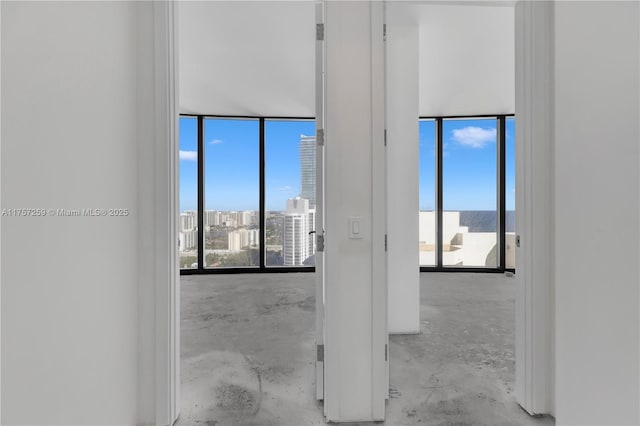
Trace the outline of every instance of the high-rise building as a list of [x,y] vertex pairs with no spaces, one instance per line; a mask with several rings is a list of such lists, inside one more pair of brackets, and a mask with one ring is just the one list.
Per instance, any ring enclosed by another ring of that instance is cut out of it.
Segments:
[[206,210],[205,213],[205,227],[217,226],[220,225],[222,213],[218,211],[210,210]]
[[235,211],[232,211],[228,212],[222,212],[220,217],[220,221],[219,225],[227,227],[236,227],[237,225],[237,212]]
[[310,231],[312,231],[316,229],[315,222],[315,209],[309,209],[307,216],[307,221],[309,229],[307,233],[308,237],[309,252],[309,256],[315,254],[316,248],[316,234],[309,234]]
[[284,266],[303,265],[305,260],[315,253],[315,241],[314,234],[308,234],[315,229],[315,209],[309,208],[309,200],[301,197],[287,200],[287,208],[284,217],[284,229],[283,248]]
[[251,211],[250,224],[251,225],[258,225],[259,223],[259,212],[257,211]]
[[228,249],[231,251],[239,251],[245,247],[257,247],[259,243],[259,230],[255,229],[240,229],[228,233]]
[[197,227],[197,213],[194,211],[185,211],[180,214],[180,231],[191,231]]
[[197,238],[198,234],[197,230],[186,230],[179,232],[179,246],[181,251],[185,251],[193,249],[197,247]]
[[309,208],[315,208],[316,204],[316,136],[300,135],[299,151],[301,178],[301,190],[300,197],[309,200]]
[[252,224],[253,211],[241,211],[236,213],[236,221],[238,226],[247,226]]

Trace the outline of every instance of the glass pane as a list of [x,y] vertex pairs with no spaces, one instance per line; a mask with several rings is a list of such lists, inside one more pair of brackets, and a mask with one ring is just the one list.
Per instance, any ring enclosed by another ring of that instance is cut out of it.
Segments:
[[436,125],[435,120],[420,120],[419,125],[419,237],[419,257],[421,266],[436,266],[435,248],[436,238],[436,214],[435,210],[436,198]]
[[497,216],[496,211],[497,189],[497,138],[496,119],[474,119],[456,120],[450,119],[443,121],[443,265],[447,266],[496,267],[498,258],[497,254]]
[[197,227],[197,195],[198,191],[197,184],[197,119],[192,117],[181,117],[179,121],[179,205],[180,212],[179,225],[180,269],[197,268],[197,252],[198,248]]
[[505,154],[506,159],[505,164],[505,196],[506,222],[505,245],[506,251],[505,268],[515,269],[516,260],[515,239],[515,226],[516,222],[515,213],[516,178],[515,175],[516,171],[515,160],[515,118],[506,118],[506,128],[505,137],[506,141]]
[[265,189],[266,197],[265,262],[266,266],[315,266],[315,236],[309,232],[315,230],[316,161],[315,121],[311,120],[270,120],[265,122]]
[[240,267],[259,266],[259,241],[261,233],[259,227],[259,121],[254,119],[204,119],[204,147],[205,237],[205,268],[226,267]]

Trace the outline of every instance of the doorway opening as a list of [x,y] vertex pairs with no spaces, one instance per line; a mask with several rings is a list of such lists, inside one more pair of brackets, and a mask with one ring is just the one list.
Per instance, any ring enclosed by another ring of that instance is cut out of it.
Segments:
[[180,424],[219,422],[237,424],[301,424],[322,421],[322,409],[317,406],[315,382],[316,335],[315,298],[316,233],[320,219],[316,197],[316,52],[316,5],[312,2],[195,2],[179,4],[180,128],[180,227],[182,387]]
[[[215,395],[216,405],[219,406],[225,406],[232,407],[232,412],[234,405],[228,401],[233,400],[245,400],[246,404],[243,406],[243,410],[255,410],[255,406],[262,407],[264,401],[260,398],[248,394],[242,389],[242,385],[237,388],[233,387],[230,391],[229,389],[214,393],[209,395]],[[232,105],[242,111],[238,114],[244,117],[276,117],[280,116],[291,117],[289,114],[271,113],[265,113],[260,110],[254,109],[249,109],[240,102],[236,102],[235,100],[231,100],[229,93],[225,93],[224,91],[214,91],[213,99],[216,99],[222,103],[228,105]],[[253,43],[256,39],[255,31],[251,29],[252,25],[246,25],[236,26],[234,28],[229,34],[234,34],[234,38],[239,41],[240,45],[244,44],[245,47]],[[238,358],[238,365],[240,365],[244,362],[245,367],[248,366],[248,370],[254,373],[254,375],[247,374],[245,378],[248,382],[253,377],[257,377],[258,389],[261,389],[262,376],[255,375],[257,364],[247,357],[243,357],[242,361]],[[228,111],[212,110],[208,110],[202,109],[202,106],[198,106],[198,109],[184,109],[181,107],[180,111],[183,113],[199,115],[206,114],[219,115],[223,115],[227,117],[230,115],[237,116]],[[304,299],[291,302],[291,299],[287,298],[288,299],[277,300],[270,304],[274,306],[287,306],[292,305],[304,311],[306,305],[305,304]],[[234,63],[240,63],[247,62],[251,63],[251,61],[260,62],[256,57],[250,58],[251,55],[242,54],[242,49],[238,47],[238,52],[234,52]],[[300,101],[300,99],[287,98],[282,100],[282,102],[274,103],[279,107],[286,105],[290,106],[293,105],[300,105],[305,103]],[[246,87],[242,87],[236,90],[235,92],[239,99],[251,97],[251,90]],[[211,87],[216,85],[206,81],[203,82],[203,78],[190,80],[197,84],[204,85],[201,87]],[[220,7],[227,8],[232,8],[236,6],[230,6],[229,2],[218,2]],[[191,279],[195,282],[206,277],[201,277],[184,277],[185,281]],[[225,362],[230,363],[235,362],[231,358],[227,359],[221,355],[220,357],[223,363]],[[204,265],[206,262],[206,252],[201,256],[205,258],[204,262],[198,259],[198,266]],[[309,358],[312,362],[315,357],[315,347],[311,347],[312,356]],[[248,317],[247,317],[240,321],[245,322],[251,322],[252,320]],[[202,234],[203,233],[206,225],[202,226],[198,228]],[[278,96],[267,90],[266,92],[272,97]],[[227,285],[233,287],[233,284],[228,284],[232,282],[231,278],[230,276]],[[295,90],[291,92],[296,92],[299,94],[305,90]],[[228,278],[226,277],[217,277],[210,277],[213,279],[217,279]],[[218,321],[224,320],[229,317],[217,318]],[[203,15],[199,15],[197,19],[205,19]],[[260,15],[255,10],[252,10],[252,14]],[[265,242],[264,247],[264,253],[268,250]],[[216,81],[230,81],[223,79],[216,79]],[[394,397],[394,391],[392,387],[391,397]],[[229,245],[229,237],[227,233],[227,245]],[[306,90],[310,90],[313,94],[313,87],[311,87]],[[460,8],[469,6],[467,5],[459,5]],[[266,217],[259,222],[265,223]],[[306,117],[312,116],[312,114],[305,114]],[[246,31],[237,29],[243,27]],[[217,16],[225,16],[225,14],[223,13]],[[181,81],[181,92],[183,88],[183,85]],[[313,56],[313,47],[310,52]],[[310,24],[315,26],[315,21]],[[198,238],[198,241],[203,241],[203,239]],[[181,76],[183,70],[181,64]],[[206,240],[203,247],[206,248]],[[263,395],[262,390],[258,394]],[[191,46],[193,50],[197,47]],[[247,69],[252,69],[250,65]],[[198,103],[194,101],[194,106]],[[264,227],[261,232],[265,232]],[[196,262],[191,262],[190,266]],[[206,320],[206,315],[202,318]],[[236,410],[236,415],[240,410]],[[443,112],[438,114],[442,116]],[[223,24],[219,25],[224,28]],[[312,12],[310,16],[314,16]],[[313,64],[313,60],[311,60],[311,64]],[[263,212],[267,210],[263,208]],[[269,299],[266,295],[265,299]],[[184,414],[184,407],[183,409],[183,416]],[[197,308],[193,311],[196,312]],[[257,15],[255,19],[258,19]],[[268,75],[268,72],[264,73]],[[510,113],[509,111],[504,113]],[[211,144],[215,146],[215,143]],[[213,317],[208,319],[214,319]],[[256,5],[252,5],[252,7]],[[478,110],[474,110],[474,112]],[[181,49],[182,51],[182,44]]]

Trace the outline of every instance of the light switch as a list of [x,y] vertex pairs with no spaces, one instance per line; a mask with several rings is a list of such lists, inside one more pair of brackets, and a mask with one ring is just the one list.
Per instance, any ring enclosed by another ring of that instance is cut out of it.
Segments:
[[361,221],[361,217],[355,216],[349,216],[348,221],[349,239],[359,239],[363,238],[362,231]]

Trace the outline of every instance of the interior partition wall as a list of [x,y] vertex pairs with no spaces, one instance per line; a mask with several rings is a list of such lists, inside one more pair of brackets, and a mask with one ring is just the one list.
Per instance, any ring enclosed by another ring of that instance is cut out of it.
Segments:
[[269,117],[194,115],[185,114],[180,116],[180,201],[179,238],[181,274],[267,272],[313,272],[315,249],[315,119],[311,117]]
[[421,271],[464,272],[502,272],[506,270],[515,271],[515,140],[514,136],[515,120],[512,114],[493,115],[420,117],[420,178],[419,246]]

